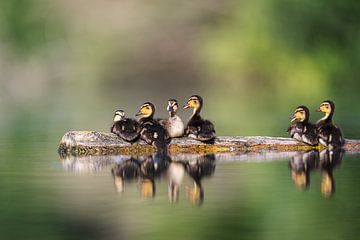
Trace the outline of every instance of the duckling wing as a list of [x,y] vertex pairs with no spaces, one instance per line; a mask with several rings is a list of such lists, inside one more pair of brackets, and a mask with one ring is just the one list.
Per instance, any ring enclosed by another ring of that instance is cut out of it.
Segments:
[[143,124],[142,125],[140,134],[141,138],[149,144],[157,143],[157,145],[166,145],[169,141],[169,137],[166,130],[158,122],[154,121],[150,122],[147,122]]
[[192,122],[190,125],[189,124],[186,131],[187,135],[192,136],[196,139],[205,142],[210,141],[214,139],[215,137],[215,132],[214,125],[208,120],[200,120]]
[[340,128],[333,124],[325,124],[327,125],[322,125],[322,126],[318,128],[318,137],[329,146],[335,148],[341,147],[344,143],[344,139]]
[[307,125],[303,127],[302,141],[310,145],[316,145],[318,144],[318,140],[317,129],[315,125],[310,123],[307,124]]

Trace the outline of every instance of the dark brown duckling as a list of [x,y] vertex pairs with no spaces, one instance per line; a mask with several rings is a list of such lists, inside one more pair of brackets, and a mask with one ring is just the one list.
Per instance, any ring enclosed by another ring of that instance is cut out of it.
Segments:
[[112,126],[110,131],[115,134],[122,138],[124,140],[128,142],[133,142],[138,140],[139,138],[139,126],[138,122],[132,119],[128,118],[125,117],[125,114],[123,110],[117,110],[115,113],[114,118],[114,122]]
[[139,117],[140,138],[149,144],[155,146],[159,152],[166,154],[167,152],[167,146],[171,139],[168,134],[165,128],[157,121],[153,119],[155,111],[155,106],[149,102],[145,102],[140,108],[139,112],[135,115]]
[[198,95],[194,95],[189,98],[189,99],[184,107],[184,109],[191,108],[193,108],[193,114],[190,119],[185,129],[185,135],[197,140],[208,143],[212,143],[215,139],[216,138],[215,129],[213,123],[208,120],[203,119],[200,115],[201,110],[203,106],[203,98]]
[[335,125],[332,121],[332,118],[334,114],[335,110],[335,103],[332,101],[328,100],[323,102],[322,102],[320,106],[316,111],[319,112],[324,112],[325,116],[319,120],[316,124],[318,135],[318,137],[319,143],[330,149],[336,148],[340,148],[344,143],[344,140],[341,129]]
[[316,126],[313,124],[309,122],[310,113],[308,108],[305,106],[300,106],[295,109],[294,114],[290,117],[291,119],[291,124],[288,129],[287,131],[291,137],[301,142],[303,142],[310,145],[318,145],[318,139],[317,135]]

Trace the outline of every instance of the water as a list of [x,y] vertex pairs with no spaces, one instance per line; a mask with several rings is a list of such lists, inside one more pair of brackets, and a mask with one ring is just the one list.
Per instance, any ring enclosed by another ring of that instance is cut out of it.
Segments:
[[[173,161],[161,173],[161,166],[156,156],[135,156],[131,161],[129,156],[74,158],[61,159],[57,152],[57,138],[50,137],[35,134],[23,139],[16,138],[1,142],[0,199],[1,204],[0,231],[1,239],[144,239],[223,239],[352,239],[358,237],[360,222],[360,191],[357,185],[360,181],[360,177],[358,173],[360,169],[359,154],[346,154],[338,161],[334,159],[333,179],[335,183],[335,192],[324,194],[322,187],[326,165],[322,166],[319,162],[323,156],[294,155],[294,153],[246,155],[171,156]],[[301,175],[307,160],[308,177]],[[323,188],[331,186],[331,182],[328,178]],[[134,166],[125,170],[125,161]],[[120,179],[125,173],[127,177],[123,185]],[[173,186],[169,192],[170,179]],[[309,182],[307,188],[304,180]]]

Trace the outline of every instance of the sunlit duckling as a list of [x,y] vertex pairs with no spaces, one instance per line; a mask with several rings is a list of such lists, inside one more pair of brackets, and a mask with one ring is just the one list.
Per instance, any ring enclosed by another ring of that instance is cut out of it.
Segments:
[[291,119],[291,124],[287,130],[292,138],[310,145],[317,145],[318,143],[317,134],[315,125],[309,122],[310,113],[308,108],[305,106],[300,106],[295,109],[294,114],[290,117]]
[[333,101],[328,100],[323,102],[322,102],[320,106],[316,111],[319,112],[324,112],[325,116],[319,120],[316,124],[318,135],[318,137],[319,143],[329,148],[330,149],[337,148],[341,147],[344,143],[344,139],[340,128],[333,124],[332,119],[333,116],[335,111],[335,105]]
[[159,123],[166,129],[168,133],[171,138],[182,137],[184,134],[184,124],[180,117],[176,114],[178,109],[178,105],[177,100],[173,99],[169,99],[168,102],[167,110],[169,114],[169,118],[165,119],[159,120]]
[[171,139],[163,126],[159,124],[159,122],[153,119],[155,111],[155,107],[151,102],[146,102],[141,106],[139,112],[135,115],[139,117],[140,131],[140,138],[149,144],[158,148],[158,152],[162,152],[167,153],[167,145]]
[[216,136],[215,133],[214,125],[208,120],[204,120],[200,115],[201,110],[203,105],[203,99],[198,95],[194,95],[189,98],[189,99],[184,107],[184,109],[191,108],[193,108],[193,113],[186,127],[185,131],[185,135],[186,135],[197,140],[204,142],[212,142],[214,141]]
[[117,110],[115,113],[114,118],[114,122],[112,126],[110,131],[115,134],[117,135],[126,141],[131,142],[138,140],[139,136],[139,124],[135,120],[128,118],[125,117],[125,114],[123,110]]

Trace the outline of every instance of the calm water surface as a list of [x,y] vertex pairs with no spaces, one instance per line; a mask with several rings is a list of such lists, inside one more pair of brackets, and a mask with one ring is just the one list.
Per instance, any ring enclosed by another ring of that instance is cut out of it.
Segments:
[[356,239],[360,231],[360,191],[358,185],[360,181],[360,154],[325,153],[321,154],[315,153],[298,154],[288,157],[272,155],[270,158],[247,156],[224,158],[212,155],[202,156],[172,156],[164,162],[159,160],[159,156],[122,156],[77,158],[71,157],[61,159],[57,152],[57,137],[53,139],[45,136],[34,135],[22,141],[18,138],[0,142],[1,149],[0,160],[2,166],[0,171],[1,201],[0,233],[1,239],[174,239],[347,239]]

